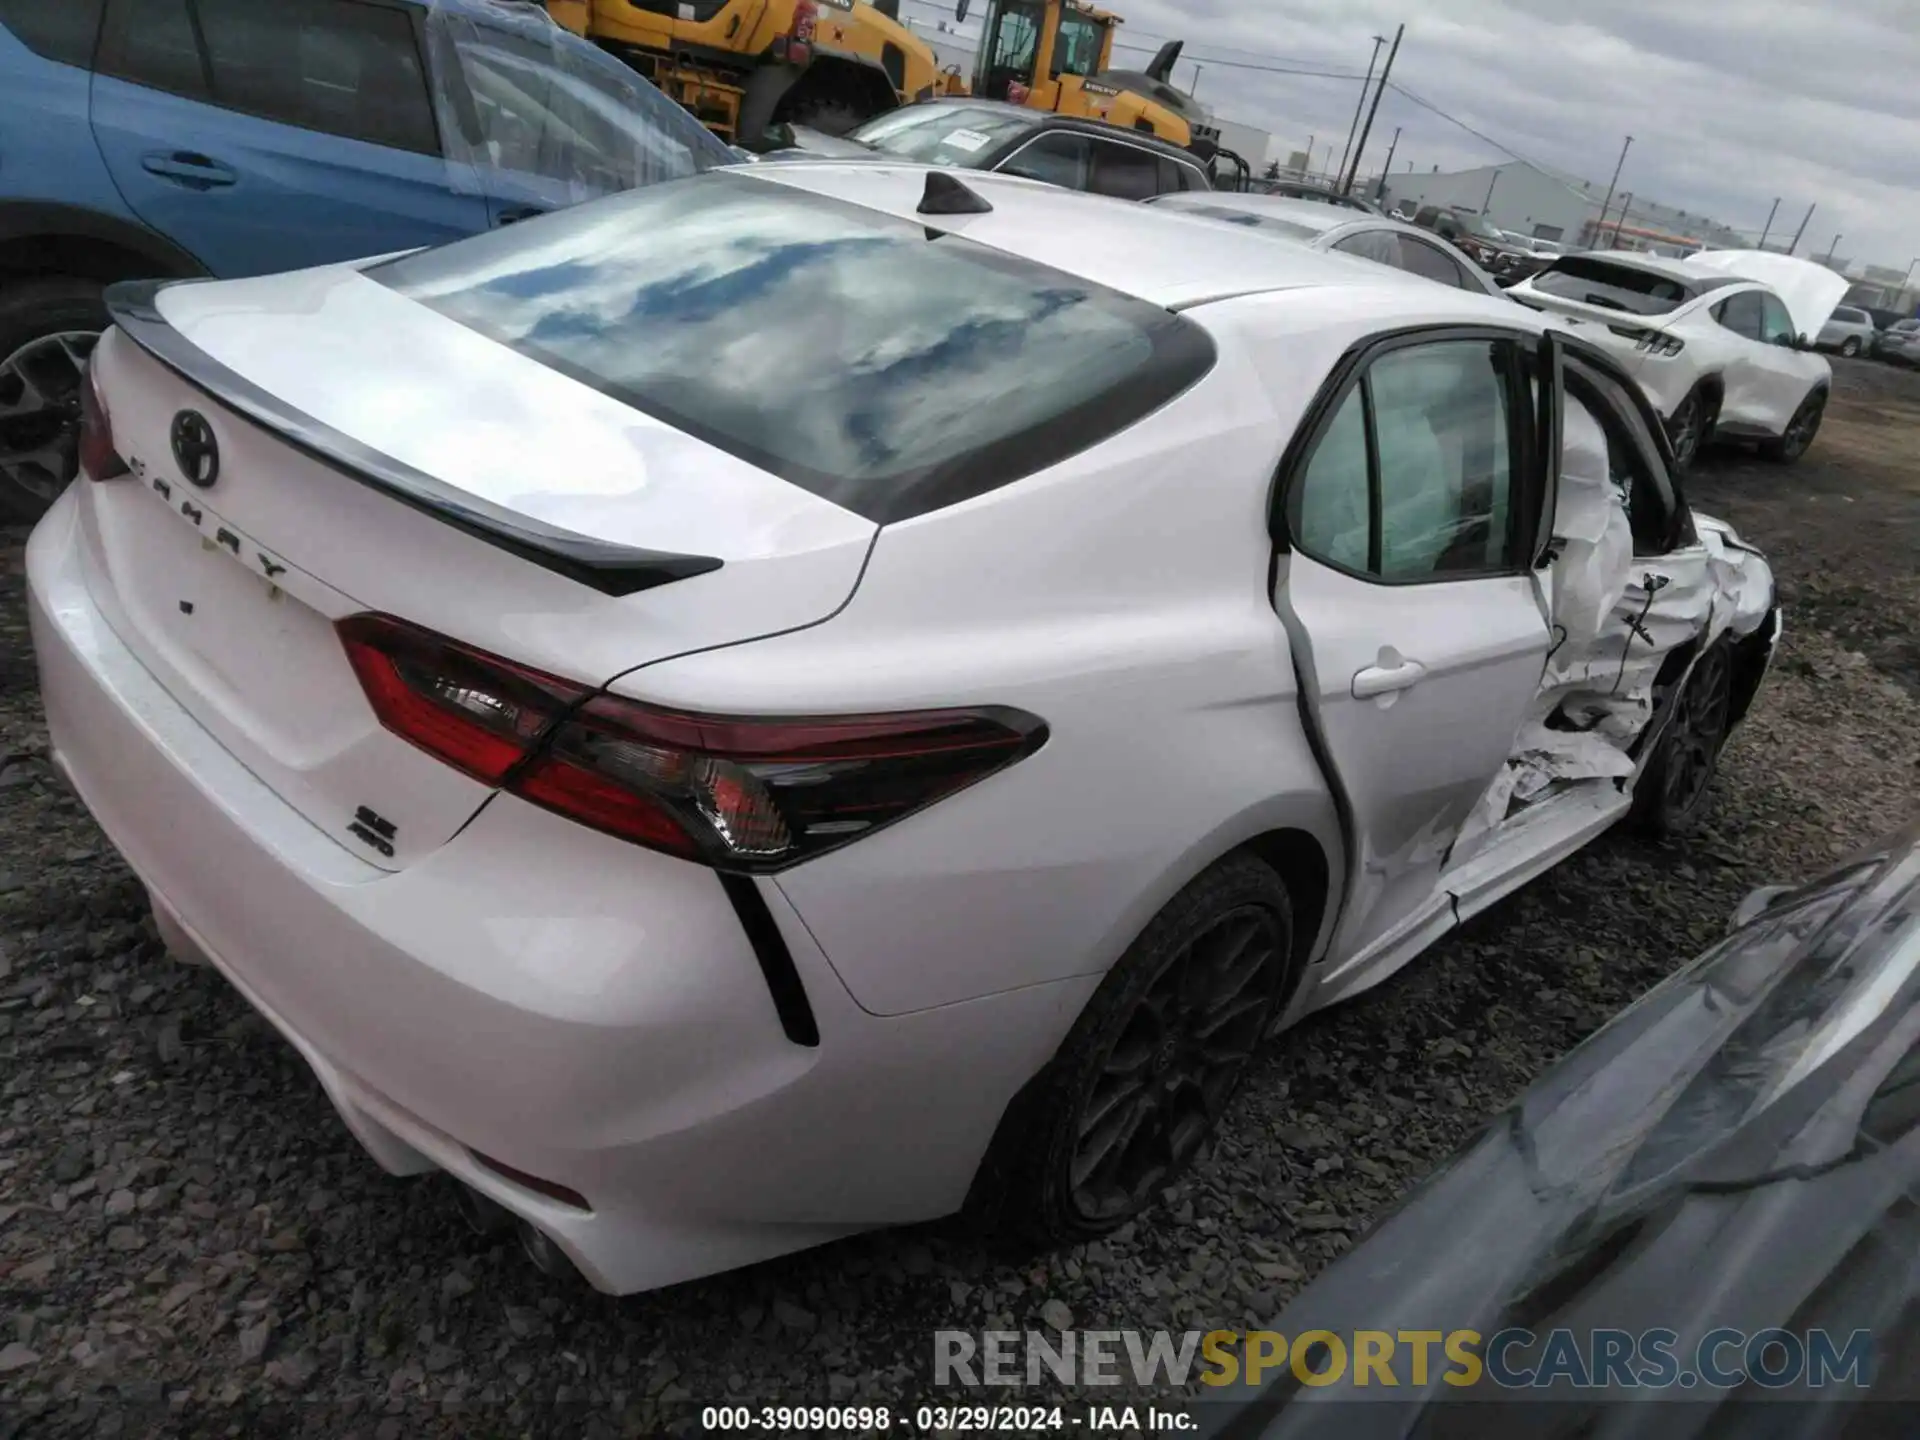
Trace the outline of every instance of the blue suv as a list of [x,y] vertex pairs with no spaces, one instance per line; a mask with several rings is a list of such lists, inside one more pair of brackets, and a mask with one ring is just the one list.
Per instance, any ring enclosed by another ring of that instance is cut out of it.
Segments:
[[734,162],[736,155],[638,74],[518,0],[0,0],[0,522],[37,518],[73,474],[80,368],[106,321],[100,297],[106,284],[128,278],[240,277],[433,245],[609,192]]

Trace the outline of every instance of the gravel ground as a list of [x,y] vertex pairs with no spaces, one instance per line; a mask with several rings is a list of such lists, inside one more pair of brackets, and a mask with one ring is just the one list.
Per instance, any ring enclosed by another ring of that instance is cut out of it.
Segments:
[[1789,610],[1785,648],[1759,704],[1724,760],[1713,822],[1690,843],[1666,848],[1610,836],[1474,922],[1380,990],[1312,1020],[1272,1047],[1237,1102],[1209,1159],[1160,1209],[1107,1242],[1052,1255],[1006,1255],[943,1225],[869,1236],[656,1294],[614,1301],[542,1279],[511,1246],[467,1236],[440,1182],[390,1180],[360,1152],[294,1054],[215,976],[164,960],[135,880],[49,770],[22,605],[20,534],[0,542],[0,1434],[244,1430],[250,1405],[278,1404],[277,1431],[369,1435],[640,1432],[719,1400],[783,1403],[926,1398],[935,1328],[1236,1326],[1263,1319],[1551,1061],[1675,965],[1713,940],[1732,905],[1752,885],[1806,877],[1920,810],[1920,603],[1914,561],[1920,493],[1920,377],[1838,360],[1838,394],[1813,453],[1790,470],[1738,455],[1710,457],[1691,494],[1773,555]]

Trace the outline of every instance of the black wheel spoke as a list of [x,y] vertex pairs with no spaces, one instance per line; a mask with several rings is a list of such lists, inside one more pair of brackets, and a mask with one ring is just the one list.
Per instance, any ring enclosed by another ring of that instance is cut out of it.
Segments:
[[1272,1006],[1281,958],[1280,936],[1270,912],[1247,905],[1222,915],[1195,935],[1162,966],[1126,1015],[1085,1099],[1068,1176],[1076,1206],[1090,1219],[1116,1218],[1141,1207],[1196,1153],[1210,1132],[1261,1037]]
[[71,479],[76,470],[80,386],[97,336],[83,332],[63,332],[37,338],[0,360],[0,480],[39,499],[50,501]]

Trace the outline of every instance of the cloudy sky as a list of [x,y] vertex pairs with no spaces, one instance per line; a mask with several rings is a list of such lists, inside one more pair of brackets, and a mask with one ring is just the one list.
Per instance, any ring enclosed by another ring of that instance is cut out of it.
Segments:
[[[1510,150],[1605,186],[1627,133],[1634,134],[1620,188],[1759,233],[1775,196],[1783,197],[1773,233],[1791,235],[1810,203],[1817,205],[1799,252],[1823,256],[1839,232],[1838,256],[1904,268],[1920,251],[1920,4],[1899,0],[1619,0],[1574,6],[1559,0],[1402,0],[1101,0],[1126,19],[1115,64],[1139,67],[1162,38],[1186,39],[1175,82],[1187,89],[1201,64],[1197,95],[1221,116],[1268,129],[1281,155],[1317,135],[1315,164],[1323,164],[1329,139],[1338,158],[1359,93],[1358,82],[1229,66],[1364,72],[1375,36],[1408,25],[1392,79]],[[1377,167],[1396,126],[1403,129],[1394,169],[1463,168],[1513,158],[1391,89],[1384,98],[1367,155]],[[930,0],[904,0],[902,16],[924,26],[944,8]]]

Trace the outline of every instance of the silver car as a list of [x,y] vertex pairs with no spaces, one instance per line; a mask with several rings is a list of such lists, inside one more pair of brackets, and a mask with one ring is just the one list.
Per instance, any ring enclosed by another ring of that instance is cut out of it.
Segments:
[[1872,351],[1877,357],[1896,363],[1911,366],[1920,363],[1920,319],[1911,318],[1898,321],[1877,334]]
[[1461,289],[1495,295],[1505,292],[1464,253],[1428,230],[1385,216],[1358,213],[1321,202],[1257,193],[1207,192],[1159,195],[1146,203],[1217,221],[1248,227],[1315,249],[1355,255]]
[[1835,351],[1849,357],[1872,352],[1878,331],[1871,317],[1862,309],[1840,304],[1819,332],[1816,343],[1818,349]]

